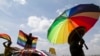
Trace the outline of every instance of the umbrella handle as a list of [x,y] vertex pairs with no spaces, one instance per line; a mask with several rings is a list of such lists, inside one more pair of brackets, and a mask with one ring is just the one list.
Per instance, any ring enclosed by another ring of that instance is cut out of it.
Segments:
[[86,44],[84,43],[85,48],[88,50],[88,48]]

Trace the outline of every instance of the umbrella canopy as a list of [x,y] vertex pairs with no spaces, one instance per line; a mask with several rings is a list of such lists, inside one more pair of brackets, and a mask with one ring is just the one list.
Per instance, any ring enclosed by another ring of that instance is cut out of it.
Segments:
[[86,32],[92,27],[93,27],[93,26],[96,22],[98,19],[100,14],[100,10],[99,6],[92,4],[82,4],[78,5],[70,9],[66,10],[58,17],[57,17],[48,30],[48,34],[47,37],[50,42],[56,44],[63,44],[69,41],[68,40],[68,39],[71,32],[78,27],[82,26],[83,27],[85,28]]

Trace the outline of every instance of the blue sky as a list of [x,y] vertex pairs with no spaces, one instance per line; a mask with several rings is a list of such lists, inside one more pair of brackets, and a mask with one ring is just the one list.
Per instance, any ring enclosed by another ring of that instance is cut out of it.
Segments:
[[[57,16],[66,9],[70,8],[78,4],[91,3],[93,3],[100,6],[100,0],[8,0],[10,1],[6,0],[0,0],[0,33],[6,33],[10,35],[12,39],[13,43],[12,47],[13,46],[16,46],[21,47],[16,44],[18,35],[19,28],[20,29],[27,33],[32,32],[33,34],[33,36],[38,36],[39,40],[38,41],[37,48],[42,50],[43,49],[48,51],[48,48],[51,47],[55,47],[57,49],[57,53],[60,53],[60,55],[64,54],[65,55],[70,55],[69,48],[68,44],[60,45],[54,45],[49,43],[46,36],[47,36],[47,29],[48,29],[50,25]],[[96,24],[89,32],[85,34],[84,38],[86,42],[86,43],[89,47],[89,50],[87,50],[84,48],[86,54],[99,54],[100,50],[100,29],[99,31],[100,25],[99,27],[100,23],[100,19]],[[1,42],[0,43],[1,47],[0,45],[0,52],[3,52],[3,48],[4,50],[2,43],[6,40],[0,39]],[[40,45],[42,44],[43,46]],[[61,52],[62,50],[62,54]]]

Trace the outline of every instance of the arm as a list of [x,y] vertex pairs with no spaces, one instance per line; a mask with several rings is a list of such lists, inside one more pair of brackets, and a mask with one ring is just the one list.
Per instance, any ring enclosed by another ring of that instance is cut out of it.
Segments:
[[82,38],[80,41],[80,45],[83,45],[85,42]]
[[82,38],[80,41],[80,46],[83,47],[83,43],[86,48],[88,51],[88,49],[87,45],[86,45],[84,40]]
[[8,47],[6,45],[7,42],[5,42],[3,43],[4,47]]

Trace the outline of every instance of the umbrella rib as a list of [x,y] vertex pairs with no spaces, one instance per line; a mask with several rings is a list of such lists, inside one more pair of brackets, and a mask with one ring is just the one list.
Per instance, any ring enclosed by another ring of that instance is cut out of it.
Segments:
[[[67,21],[66,23],[67,19],[64,24],[64,30],[65,32],[66,26]],[[64,31],[63,34],[63,40],[62,38],[64,44],[64,41],[65,43],[64,38],[65,33]]]

